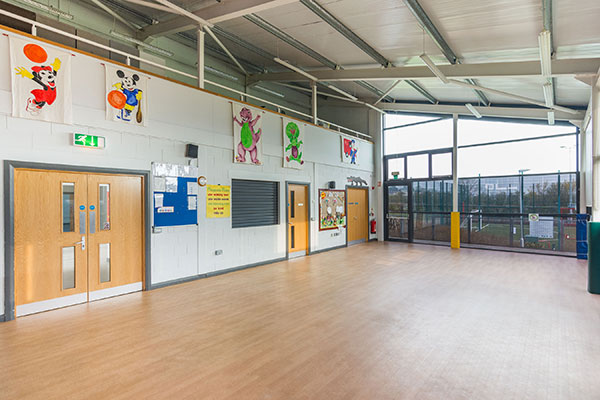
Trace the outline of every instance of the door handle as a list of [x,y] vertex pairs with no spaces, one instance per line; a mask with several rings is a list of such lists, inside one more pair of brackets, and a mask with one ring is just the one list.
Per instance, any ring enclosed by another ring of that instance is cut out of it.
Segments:
[[75,245],[81,245],[82,252],[83,251],[85,251],[86,242],[85,240],[85,236],[82,236],[81,241],[75,243]]

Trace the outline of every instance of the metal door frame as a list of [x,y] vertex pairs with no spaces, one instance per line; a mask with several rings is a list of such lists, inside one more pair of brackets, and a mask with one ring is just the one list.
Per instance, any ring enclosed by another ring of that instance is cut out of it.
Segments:
[[[386,182],[384,185],[384,241],[390,241],[405,242],[412,243],[414,239],[413,224],[413,212],[412,189],[412,182],[404,180],[397,182]],[[407,186],[408,208],[408,239],[394,238],[389,238],[389,227],[387,215],[388,215],[389,197],[388,188],[394,186]]]
[[311,233],[312,229],[311,208],[312,201],[311,200],[311,182],[289,181],[285,181],[285,213],[286,217],[285,221],[286,253],[286,259],[289,259],[289,219],[288,204],[289,200],[288,196],[289,190],[289,185],[307,186],[307,197],[308,205],[307,220],[308,238],[306,254],[308,256],[311,252]]
[[4,321],[15,320],[15,314],[14,247],[14,214],[15,210],[14,197],[14,175],[15,169],[25,169],[46,170],[50,172],[71,172],[94,173],[118,175],[134,175],[143,177],[144,184],[142,193],[144,204],[144,251],[145,257],[143,269],[144,290],[152,289],[151,280],[151,248],[150,225],[152,208],[150,202],[150,171],[144,170],[133,170],[110,168],[104,168],[75,165],[50,164],[22,161],[4,160],[4,219],[5,241],[4,258],[5,266]]

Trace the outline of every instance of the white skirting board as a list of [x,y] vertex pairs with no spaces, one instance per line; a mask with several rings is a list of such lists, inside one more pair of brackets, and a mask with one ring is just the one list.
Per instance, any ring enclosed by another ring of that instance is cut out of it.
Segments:
[[142,282],[138,282],[129,284],[117,287],[105,289],[94,291],[89,293],[89,301],[93,301],[125,294],[140,291],[142,290]]
[[307,254],[306,250],[301,250],[303,251],[298,251],[291,253],[289,253],[288,258],[295,258],[305,256]]
[[[21,305],[16,307],[16,316],[18,317],[41,312],[69,306],[88,302],[88,293],[82,293],[78,294]],[[143,289],[142,281],[134,283],[112,288],[98,290],[89,293],[89,301],[93,301],[125,294],[140,291]]]
[[87,292],[78,294],[51,299],[27,304],[16,306],[16,316],[18,317],[41,312],[49,310],[87,302]]

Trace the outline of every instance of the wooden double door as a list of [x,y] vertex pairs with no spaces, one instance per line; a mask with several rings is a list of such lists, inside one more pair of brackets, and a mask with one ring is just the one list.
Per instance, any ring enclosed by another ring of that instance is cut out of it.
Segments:
[[368,241],[369,233],[369,211],[368,188],[347,188],[347,240],[349,245],[356,244],[366,241]]
[[16,315],[20,316],[135,291],[142,290],[144,258],[144,219],[143,176],[115,175],[24,169],[16,169],[14,177],[14,235],[15,295]]

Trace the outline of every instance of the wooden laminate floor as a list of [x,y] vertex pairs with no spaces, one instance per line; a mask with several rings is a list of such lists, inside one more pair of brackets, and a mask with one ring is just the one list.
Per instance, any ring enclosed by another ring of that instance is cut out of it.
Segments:
[[586,293],[586,263],[569,258],[462,249],[457,252],[444,247],[390,243],[370,243],[143,293],[138,293],[35,315],[0,324],[0,399],[437,399],[600,399],[600,297]]

